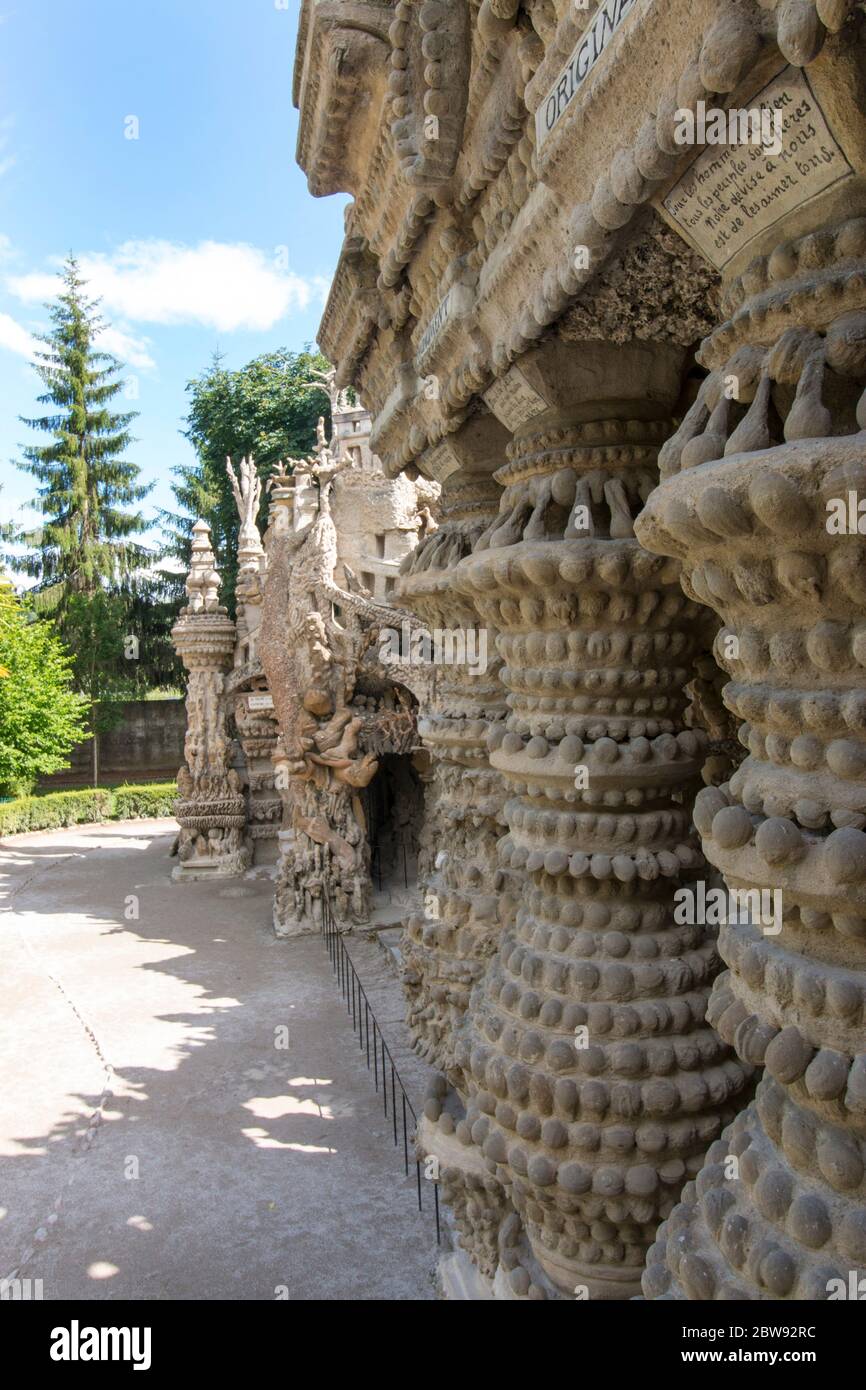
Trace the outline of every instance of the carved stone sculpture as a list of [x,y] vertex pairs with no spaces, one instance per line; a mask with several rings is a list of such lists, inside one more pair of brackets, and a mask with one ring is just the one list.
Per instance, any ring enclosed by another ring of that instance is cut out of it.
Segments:
[[592,1297],[625,1297],[635,1292],[655,1227],[732,1113],[749,1075],[703,1022],[708,992],[718,964],[714,941],[704,928],[673,923],[673,894],[702,864],[691,834],[688,795],[699,777],[705,740],[683,726],[684,686],[693,652],[695,605],[678,597],[676,569],[649,556],[634,540],[632,519],[651,488],[655,457],[677,389],[679,350],[662,346],[612,349],[596,342],[581,349],[550,345],[524,360],[523,370],[552,408],[519,433],[498,476],[505,488],[499,516],[459,568],[455,583],[498,631],[511,710],[506,726],[493,729],[491,762],[509,784],[502,858],[522,878],[520,908],[471,1004],[455,1052],[470,1076],[465,1127],[495,1169],[523,1223],[536,1264],[562,1295],[584,1284]]
[[[379,770],[377,754],[361,745],[364,721],[353,704],[360,665],[379,625],[394,622],[394,612],[338,585],[334,577],[338,562],[337,536],[330,510],[330,490],[338,467],[326,443],[320,438],[318,456],[306,461],[305,473],[316,493],[316,516],[299,530],[277,530],[269,547],[268,578],[259,646],[281,733],[276,755],[277,781],[284,794],[283,825],[274,910],[274,928],[282,937],[317,929],[326,898],[335,921],[343,930],[368,922],[370,912],[370,846],[361,794]],[[414,733],[414,719],[407,702],[402,723],[392,729],[392,742],[380,740],[382,751],[404,752]]]
[[[441,1068],[418,1133],[420,1150],[437,1158],[452,1230],[475,1266],[447,1289],[462,1298],[477,1274],[484,1297],[632,1297],[660,1220],[664,1221],[643,1289],[649,1297],[827,1297],[831,1282],[864,1268],[863,978],[860,870],[866,831],[860,560],[864,281],[866,8],[862,0],[428,0],[424,4],[303,0],[294,91],[301,112],[298,158],[313,191],[352,195],[319,337],[341,384],[357,387],[373,416],[373,442],[387,476],[420,474],[444,484],[441,535],[426,540],[400,581],[406,604],[425,622],[458,619],[496,636],[505,708],[482,701],[464,745],[455,737],[469,694],[438,679],[421,701],[419,727],[431,757],[423,874],[428,903],[406,935],[408,1012],[417,1043]],[[493,416],[513,438],[495,473],[501,507],[466,550],[473,465],[460,441]],[[468,876],[491,851],[497,820],[474,824],[463,791],[498,786],[504,795],[500,866]],[[732,921],[706,915],[706,893],[759,895]],[[779,893],[781,930],[762,931],[760,895]],[[501,899],[496,918],[471,918],[492,887]],[[485,722],[491,735],[487,770],[477,742]],[[746,129],[756,116],[773,131],[757,140]],[[844,535],[823,530],[828,502]],[[766,1069],[752,1106],[753,1073]]]

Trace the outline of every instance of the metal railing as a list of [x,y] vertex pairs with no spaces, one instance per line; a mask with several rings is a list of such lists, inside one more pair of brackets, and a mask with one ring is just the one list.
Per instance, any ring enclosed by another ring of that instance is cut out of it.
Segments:
[[[377,843],[371,851],[371,864],[370,873],[371,879],[378,888],[379,893],[382,893],[384,880],[381,847]],[[404,888],[409,889],[408,859],[407,850],[405,842],[401,845],[402,853],[402,864],[404,884]],[[392,867],[392,873],[396,877],[398,865],[396,859]]]
[[[401,1132],[404,1169],[404,1175],[408,1177],[410,1164],[409,1147],[410,1130],[417,1127],[417,1116],[353,962],[331,912],[328,898],[323,895],[320,932],[327,948],[334,973],[338,980],[352,1025],[354,1034],[358,1037],[360,1053],[365,1054],[367,1069],[373,1073],[375,1088],[378,1094],[381,1081],[384,1115],[392,1121],[394,1147],[399,1149]],[[437,1244],[441,1244],[441,1231],[438,1180],[432,1180]],[[421,1160],[415,1156],[418,1211],[424,1211]],[[389,1077],[391,1095],[389,1112]]]

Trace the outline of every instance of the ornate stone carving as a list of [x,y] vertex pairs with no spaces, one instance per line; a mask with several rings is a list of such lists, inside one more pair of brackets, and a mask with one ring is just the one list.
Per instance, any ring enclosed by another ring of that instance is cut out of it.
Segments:
[[414,184],[434,188],[452,177],[461,145],[468,94],[470,49],[469,0],[426,0],[420,5],[398,0],[389,32],[392,47],[389,89],[392,95],[392,133],[404,174]]
[[[380,0],[302,0],[293,88],[294,102],[301,110],[298,138],[298,158],[308,172],[312,192],[319,195],[362,184],[367,145],[381,117],[386,99],[386,82],[388,67],[388,30],[393,14],[391,5]],[[363,122],[369,134],[366,140],[359,140],[348,133],[351,122]]]
[[[338,156],[351,104],[341,92],[328,118],[322,98],[334,11],[307,5],[298,66],[309,91],[301,163],[320,192],[322,171],[355,197],[319,340],[373,411],[375,445],[389,477],[411,467],[446,482],[446,515],[400,580],[413,612],[437,621],[456,600],[498,639],[509,720],[493,714],[489,772],[507,784],[502,869],[517,881],[519,911],[468,931],[466,882],[452,882],[454,936],[428,912],[413,923],[406,946],[415,1033],[458,1090],[437,1086],[418,1136],[423,1151],[437,1154],[460,1239],[499,1297],[567,1297],[580,1282],[596,1297],[635,1293],[646,1247],[725,1121],[749,1099],[752,1069],[766,1058],[771,1075],[729,1141],[743,1168],[739,1186],[718,1184],[718,1148],[656,1248],[648,1293],[767,1297],[772,1288],[814,1291],[840,1257],[861,1265],[862,1125],[858,1053],[860,839],[858,657],[859,559],[801,535],[832,486],[856,493],[862,374],[862,210],[864,5],[843,0],[686,0],[577,6],[562,0],[473,0],[467,5],[392,6],[390,101],[364,76],[354,84],[360,152]],[[425,838],[432,906],[443,889],[449,815],[468,863],[494,832],[471,825],[459,798],[483,770],[450,733],[458,724],[439,681],[423,700],[420,725],[433,758]],[[787,150],[753,182],[676,138],[682,111],[748,106],[781,91]],[[703,1015],[716,966],[715,928],[674,919],[675,892],[720,881],[720,869],[735,886],[782,887],[793,904],[779,937],[752,940],[745,925],[725,925],[719,939],[731,973],[715,990],[709,1024]],[[472,471],[459,441],[489,409],[514,433],[498,514],[471,541],[453,504]],[[447,94],[452,122],[434,165],[422,149],[426,86]],[[686,356],[716,320],[721,265],[727,320],[701,352],[706,380]],[[466,14],[469,41],[442,52],[435,30]],[[704,780],[696,817],[712,863],[702,860],[691,825],[691,799]],[[792,212],[790,169],[800,159],[804,193]],[[748,725],[749,756],[742,764],[731,720]],[[635,538],[632,523],[657,483],[662,484]]]
[[471,597],[481,619],[499,632],[510,713],[506,725],[493,726],[491,762],[509,785],[501,859],[520,878],[520,906],[471,1002],[454,1051],[467,1076],[466,1115],[456,1130],[478,1145],[524,1223],[537,1285],[563,1297],[584,1284],[593,1298],[627,1297],[637,1291],[644,1259],[659,1220],[670,1212],[685,1181],[731,1116],[749,1075],[703,1020],[718,960],[711,932],[673,923],[673,891],[703,864],[690,832],[689,794],[699,783],[706,739],[683,726],[684,690],[695,645],[696,605],[678,595],[677,567],[654,559],[633,538],[632,519],[651,488],[655,459],[679,387],[680,352],[672,348],[591,344],[581,349],[552,343],[521,362],[521,369],[552,409],[520,430],[498,477],[505,487],[499,516],[457,570],[454,586]]
[[450,632],[457,659],[436,666],[432,699],[425,701],[418,731],[432,758],[432,781],[425,798],[424,842],[431,848],[422,878],[425,911],[408,919],[404,944],[404,981],[409,1001],[407,1020],[419,1051],[456,1082],[463,1082],[454,1057],[455,1038],[473,986],[479,981],[510,907],[509,876],[497,863],[496,843],[504,827],[502,819],[504,792],[500,776],[487,765],[486,740],[492,726],[507,713],[494,632],[480,623],[472,603],[452,586],[456,567],[487,528],[496,510],[500,492],[489,472],[502,460],[508,434],[489,416],[453,436],[452,448],[468,465],[445,490],[440,501],[440,524],[405,561],[397,595],[429,632]]
[[224,701],[224,673],[230,668],[236,644],[236,627],[218,601],[219,580],[207,525],[199,520],[193,528],[192,561],[186,587],[189,600],[172,632],[173,642],[188,672],[185,762],[178,775],[177,818],[181,827],[178,848],[179,864],[172,873],[177,880],[238,874],[248,867],[251,855],[245,839],[246,813],[239,777],[231,766],[231,745]]
[[[377,753],[363,746],[364,719],[353,705],[362,660],[380,624],[393,624],[396,611],[379,606],[361,592],[340,586],[334,578],[338,563],[337,536],[330,509],[330,489],[339,467],[321,431],[317,456],[294,464],[295,494],[303,477],[307,504],[316,514],[298,530],[278,530],[269,545],[269,564],[260,641],[261,655],[281,730],[276,758],[277,780],[285,799],[274,913],[275,931],[284,936],[316,929],[326,897],[335,921],[345,930],[370,920],[370,847],[361,795],[378,770]],[[379,729],[379,751],[404,752],[414,736],[414,717],[408,692],[401,710]],[[289,477],[277,474],[275,487],[287,489]]]
[[[685,592],[715,608],[723,619],[715,654],[730,676],[724,702],[739,720],[748,756],[727,783],[700,794],[695,813],[707,856],[731,888],[773,895],[778,914],[738,913],[721,928],[720,947],[729,969],[716,983],[708,1017],[747,1062],[767,1068],[755,1100],[709,1153],[707,1165],[661,1232],[645,1282],[647,1293],[702,1298],[828,1298],[833,1280],[866,1273],[866,1217],[863,1206],[866,1136],[864,1013],[866,1005],[866,698],[863,691],[864,541],[858,532],[833,534],[831,501],[866,494],[863,391],[866,377],[866,220],[858,218],[789,243],[754,262],[726,291],[730,319],[706,341],[701,355],[710,373],[692,415],[664,451],[665,478],[639,521],[639,537],[652,550],[683,559]],[[737,400],[725,399],[724,381],[739,377]],[[733,1182],[724,1164],[733,1156],[740,1170]]]

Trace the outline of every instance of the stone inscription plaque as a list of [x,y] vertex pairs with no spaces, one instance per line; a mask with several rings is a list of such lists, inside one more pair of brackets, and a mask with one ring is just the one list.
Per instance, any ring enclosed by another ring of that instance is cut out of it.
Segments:
[[460,461],[451,446],[444,440],[418,460],[419,466],[426,475],[437,482],[444,483],[449,476],[460,468]]
[[469,312],[474,302],[474,293],[466,284],[453,284],[440,302],[424,331],[421,337],[415,359],[416,368],[422,370],[427,358],[446,333],[453,321],[461,318]]
[[430,350],[437,340],[453,312],[455,296],[452,287],[442,299],[423,333],[418,347],[417,358],[419,362],[426,358]]
[[[623,22],[635,9],[636,0],[603,0],[595,16],[582,34],[567,64],[535,113],[537,145],[539,150],[562,118],[580,86],[602,56],[613,36]],[[578,9],[585,9],[589,19],[589,5],[579,5]]]
[[513,432],[549,408],[546,400],[533,388],[519,368],[513,366],[506,375],[497,381],[484,393],[483,398],[491,411],[507,429]]
[[267,692],[262,694],[249,694],[247,704],[250,711],[270,710],[274,708],[273,696]]
[[776,154],[756,145],[720,145],[707,147],[663,201],[666,210],[700,252],[720,271],[748,242],[791,211],[853,172],[834,138],[806,77],[789,67],[751,100],[750,107],[769,107],[780,119],[781,152]]

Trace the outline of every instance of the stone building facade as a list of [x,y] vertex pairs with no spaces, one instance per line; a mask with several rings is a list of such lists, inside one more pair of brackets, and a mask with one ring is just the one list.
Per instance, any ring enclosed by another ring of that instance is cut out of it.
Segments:
[[[452,1291],[501,1297],[730,1299],[823,1299],[866,1269],[866,591],[859,501],[866,493],[866,17],[855,0],[326,0],[303,0],[293,87],[300,114],[298,158],[314,195],[349,192],[345,240],[318,339],[343,388],[355,387],[373,416],[371,443],[387,475],[441,483],[438,526],[404,562],[395,595],[423,623],[448,618],[490,638],[491,659],[483,676],[452,668],[422,697],[417,726],[429,754],[423,911],[407,925],[407,1015],[418,1044],[442,1069],[418,1138],[435,1157],[463,1255]],[[749,895],[714,921],[705,901],[722,889]]]
[[332,447],[338,460],[346,460],[350,464],[335,480],[333,506],[334,521],[339,541],[339,561],[337,576],[343,583],[347,565],[374,598],[384,603],[392,602],[400,564],[417,545],[425,527],[427,512],[438,496],[439,488],[420,476],[413,483],[403,474],[388,479],[370,445],[371,418],[363,406],[346,404],[335,416]]

